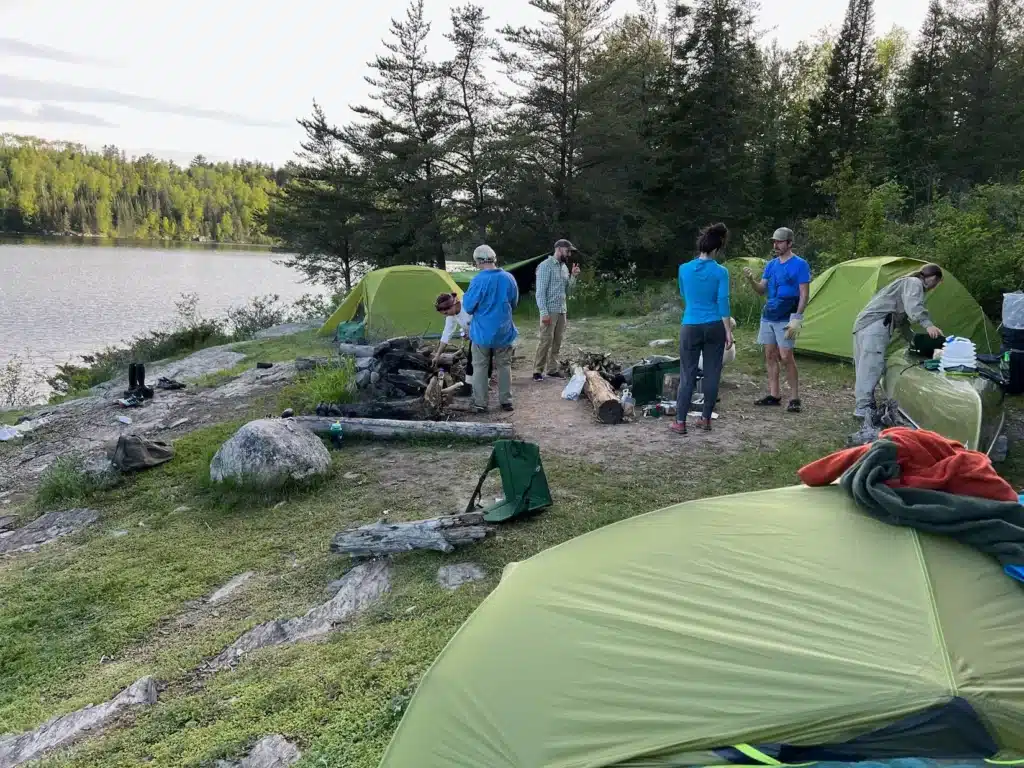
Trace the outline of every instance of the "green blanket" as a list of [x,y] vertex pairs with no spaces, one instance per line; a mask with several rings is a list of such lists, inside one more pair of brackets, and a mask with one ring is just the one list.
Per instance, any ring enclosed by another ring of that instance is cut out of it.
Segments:
[[953,537],[997,558],[1002,565],[1024,565],[1024,506],[1015,502],[1007,502],[954,494],[935,490],[904,487],[896,488],[886,485],[886,481],[900,477],[896,443],[882,438],[873,443],[867,452],[840,479],[840,484],[869,515],[885,523]]

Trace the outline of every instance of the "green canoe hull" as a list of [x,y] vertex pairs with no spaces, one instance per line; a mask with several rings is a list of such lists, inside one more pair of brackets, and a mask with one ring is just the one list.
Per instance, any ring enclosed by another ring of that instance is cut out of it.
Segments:
[[980,376],[960,376],[928,370],[922,367],[920,358],[910,355],[906,347],[890,353],[882,385],[887,397],[896,401],[902,414],[918,428],[929,430],[961,443],[968,449],[989,453],[1003,429],[1005,419],[1004,392],[995,382]]

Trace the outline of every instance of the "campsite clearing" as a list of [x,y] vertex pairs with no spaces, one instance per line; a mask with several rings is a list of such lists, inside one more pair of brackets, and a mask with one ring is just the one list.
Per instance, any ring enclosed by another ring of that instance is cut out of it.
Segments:
[[[529,382],[536,329],[523,323],[521,349],[514,372],[516,411],[509,417],[525,438],[537,441],[556,504],[535,519],[509,524],[485,541],[450,554],[418,552],[395,558],[390,592],[351,626],[323,642],[268,648],[243,659],[236,669],[206,676],[196,670],[264,620],[300,616],[327,598],[326,587],[352,566],[348,559],[328,553],[331,537],[343,528],[380,519],[413,520],[458,510],[465,503],[490,452],[487,446],[440,441],[386,445],[346,440],[325,480],[308,491],[287,490],[256,495],[216,490],[207,481],[211,455],[246,419],[246,410],[217,413],[226,421],[189,432],[184,426],[174,460],[109,491],[91,493],[85,505],[102,514],[90,530],[0,563],[0,635],[9,639],[0,650],[0,734],[32,729],[51,717],[108,699],[145,674],[162,684],[156,705],[126,716],[120,725],[42,763],[49,766],[196,765],[243,755],[261,737],[279,733],[302,747],[303,764],[375,768],[420,677],[465,619],[495,585],[504,565],[609,523],[690,499],[794,484],[798,467],[840,446],[855,426],[850,420],[852,370],[839,363],[800,361],[805,413],[764,412],[750,404],[763,390],[763,366],[750,327],[740,328],[738,360],[725,369],[720,417],[710,435],[670,436],[665,418],[611,426],[595,424],[589,404],[560,400],[561,381]],[[649,340],[675,336],[679,321],[665,317],[571,320],[564,350],[600,349],[625,362],[651,354]],[[439,566],[468,562],[482,566],[488,578],[449,591],[436,584]],[[261,416],[303,395],[294,384],[267,393],[248,409]],[[29,499],[0,509],[28,520],[43,510]],[[212,603],[205,599],[234,578],[249,573],[227,597]],[[1004,470],[1015,484],[1024,484],[1024,465],[1012,459]],[[1024,436],[1019,418],[1012,427]]]

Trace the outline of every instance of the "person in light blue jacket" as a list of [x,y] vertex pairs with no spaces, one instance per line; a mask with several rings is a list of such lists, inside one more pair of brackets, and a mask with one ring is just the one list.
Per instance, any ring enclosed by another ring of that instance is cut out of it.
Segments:
[[685,304],[681,325],[679,345],[680,363],[680,381],[677,398],[676,417],[670,429],[679,434],[688,434],[686,421],[696,384],[698,368],[703,356],[703,391],[704,399],[702,416],[698,423],[700,429],[710,431],[712,414],[717,398],[725,351],[733,345],[728,270],[714,259],[727,243],[728,231],[724,224],[719,223],[706,228],[701,234],[698,242],[699,256],[681,265],[678,274],[680,294]]
[[511,391],[511,365],[514,343],[519,336],[511,315],[519,300],[518,286],[512,275],[496,266],[496,254],[490,246],[482,245],[475,249],[473,258],[480,271],[472,280],[462,300],[463,310],[473,318],[469,328],[473,371],[473,404],[476,411],[485,412],[487,408],[489,364],[492,360],[497,373],[499,402],[502,410],[513,411]]

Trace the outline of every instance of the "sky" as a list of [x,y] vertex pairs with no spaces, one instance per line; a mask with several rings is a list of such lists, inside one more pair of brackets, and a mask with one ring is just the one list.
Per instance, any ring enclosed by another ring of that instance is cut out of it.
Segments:
[[[349,0],[290,0],[286,3],[233,0],[177,0],[173,3],[137,0],[0,0],[0,131],[81,143],[97,149],[112,143],[132,155],[151,154],[185,164],[200,152],[211,160],[249,159],[279,165],[293,158],[304,133],[294,120],[309,115],[314,98],[322,105],[330,121],[340,125],[351,119],[350,105],[365,103],[372,88],[365,82],[369,62],[384,49],[392,17],[404,17],[407,0],[377,0],[367,3]],[[824,27],[839,28],[848,0],[761,0],[760,20],[766,41],[776,37],[786,47],[812,37]],[[899,24],[916,37],[929,0],[876,1],[876,31],[882,33]],[[476,0],[488,8],[492,28],[533,24],[539,16],[526,0]],[[426,15],[433,22],[428,52],[441,59],[451,50],[444,39],[451,7],[467,0],[426,0]],[[615,16],[634,10],[635,0],[616,0]]]

